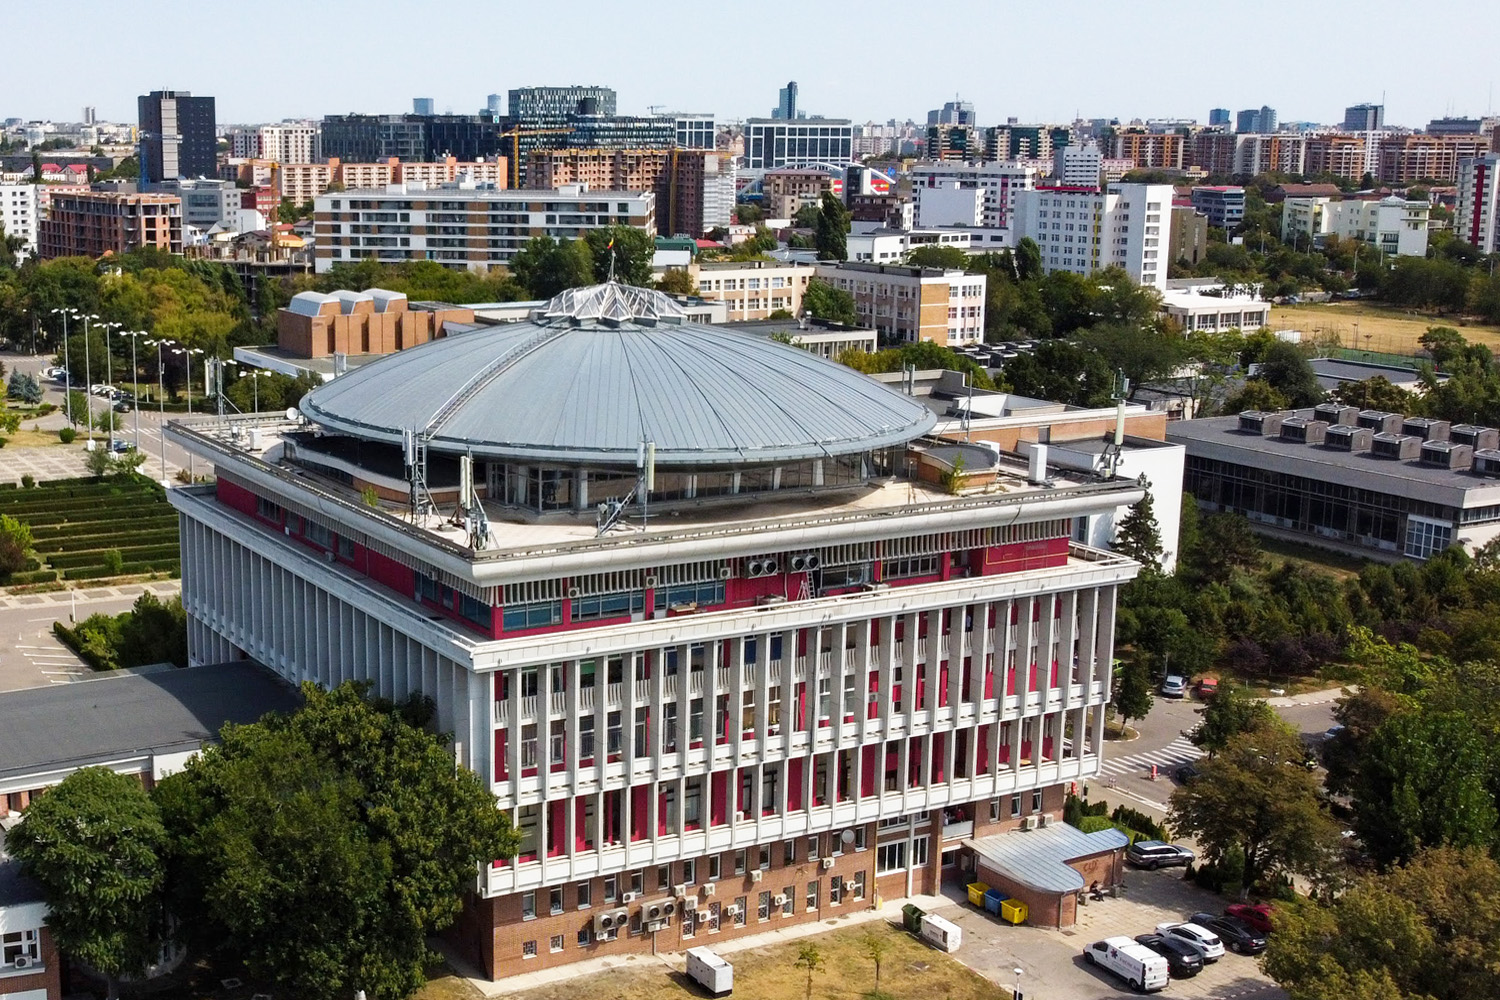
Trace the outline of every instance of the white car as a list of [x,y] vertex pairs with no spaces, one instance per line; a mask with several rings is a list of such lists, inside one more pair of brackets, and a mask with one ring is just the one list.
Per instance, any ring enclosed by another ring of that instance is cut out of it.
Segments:
[[1225,948],[1220,938],[1212,931],[1195,923],[1170,922],[1157,925],[1155,933],[1181,940],[1198,951],[1206,964],[1215,962],[1225,954]]
[[1179,675],[1167,675],[1160,688],[1160,693],[1165,697],[1182,698],[1186,696],[1188,687],[1186,678]]
[[1169,981],[1169,964],[1166,958],[1128,937],[1118,936],[1093,943],[1083,950],[1084,958],[1089,964],[1101,966],[1118,976],[1136,992],[1155,992],[1165,988]]

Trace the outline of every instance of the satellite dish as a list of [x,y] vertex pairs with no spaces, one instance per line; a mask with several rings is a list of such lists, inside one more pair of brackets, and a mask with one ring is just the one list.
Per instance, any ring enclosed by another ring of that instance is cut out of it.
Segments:
[[850,844],[854,842],[856,838],[855,830],[851,829],[845,829],[840,836],[840,840],[845,844]]
[[288,407],[285,413],[286,420],[290,422],[295,422],[299,420],[300,414],[296,407]]

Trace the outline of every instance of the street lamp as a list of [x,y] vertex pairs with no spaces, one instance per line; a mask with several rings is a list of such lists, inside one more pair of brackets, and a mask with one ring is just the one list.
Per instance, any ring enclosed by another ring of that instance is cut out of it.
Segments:
[[240,372],[238,378],[252,377],[253,401],[253,412],[258,415],[258,378],[263,374],[269,375],[270,372],[259,370],[254,370],[246,372]]
[[192,365],[192,356],[205,353],[202,349],[196,349],[184,347],[175,349],[172,353],[184,356],[187,406],[187,415],[191,417]]
[[148,340],[145,345],[156,347],[158,355],[158,371],[159,437],[161,444],[161,457],[162,481],[167,482],[165,450],[165,436],[163,363],[162,348],[167,341],[163,339]]
[[107,412],[109,419],[110,448],[112,453],[114,444],[115,417],[112,374],[112,346],[110,340],[110,334],[112,330],[122,327],[123,323],[110,321],[102,324],[105,330],[106,346],[106,379],[107,393],[106,398],[108,407]]
[[67,309],[59,307],[51,310],[52,314],[61,314],[64,328],[64,350],[63,354],[64,364],[65,392],[65,414],[70,424],[72,423],[71,404],[71,360],[68,353],[68,318],[71,312]]
[[88,416],[88,450],[93,451],[92,389],[90,351],[90,325],[89,321],[100,319],[96,314],[81,314],[85,324],[86,396],[86,405]]
[[135,412],[134,423],[134,447],[139,452],[140,414],[139,384],[138,379],[139,372],[136,360],[136,340],[147,335],[146,331],[124,331],[122,335],[129,337],[131,344],[131,383],[133,387],[133,408]]
[[1016,984],[1013,993],[1013,1000],[1023,1000],[1021,989],[1021,979],[1024,969],[1017,967],[1012,970],[1016,977]]

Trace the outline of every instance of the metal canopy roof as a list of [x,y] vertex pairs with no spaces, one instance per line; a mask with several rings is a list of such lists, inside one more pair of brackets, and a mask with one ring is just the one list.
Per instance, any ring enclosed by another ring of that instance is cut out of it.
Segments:
[[794,347],[749,334],[683,322],[679,305],[660,292],[611,284],[565,291],[525,322],[475,330],[389,355],[322,385],[304,397],[300,406],[309,419],[334,431],[399,445],[405,428],[428,434],[431,449],[513,461],[634,465],[640,443],[654,442],[657,465],[694,466],[784,462],[859,452],[903,443],[931,429],[936,419],[922,403],[857,372]]
[[1067,862],[1128,846],[1129,838],[1118,830],[1108,829],[1086,834],[1066,823],[1058,823],[1034,831],[1013,832],[964,841],[964,845],[972,849],[980,861],[1001,874],[1040,891],[1063,893],[1077,891],[1084,887],[1083,877]]

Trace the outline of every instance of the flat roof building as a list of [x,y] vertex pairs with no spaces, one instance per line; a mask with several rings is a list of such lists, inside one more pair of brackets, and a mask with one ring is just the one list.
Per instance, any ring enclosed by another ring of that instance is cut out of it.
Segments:
[[174,195],[153,193],[147,194],[100,191],[84,191],[70,194],[53,194],[47,217],[38,224],[39,255],[44,259],[68,256],[102,257],[107,254],[118,254],[148,246],[178,254],[183,252],[183,220],[181,199]]
[[754,261],[741,262],[699,260],[688,266],[688,270],[697,285],[697,294],[707,300],[725,302],[728,322],[768,320],[773,313],[781,309],[795,316],[802,314],[802,299],[809,282],[816,274],[815,266],[798,262]]
[[1456,543],[1472,552],[1500,532],[1500,435],[1493,429],[1328,404],[1313,409],[1275,413],[1249,412],[1233,416],[1173,422],[1166,431],[1168,441],[1184,445],[1187,453],[1183,486],[1205,510],[1243,513],[1258,531],[1362,554],[1425,559]]
[[852,295],[860,324],[876,329],[883,340],[910,343],[927,341],[950,347],[983,341],[987,276],[959,270],[872,263],[817,263],[816,277]]
[[816,163],[848,164],[852,156],[853,126],[848,119],[809,118],[792,120],[751,118],[745,122],[744,145],[747,169],[765,170]]
[[1071,540],[1075,520],[1140,500],[1142,487],[986,453],[951,477],[953,443],[925,437],[938,419],[924,404],[849,369],[767,337],[686,323],[677,304],[661,293],[614,284],[569,290],[524,320],[442,339],[372,362],[309,393],[297,422],[261,420],[256,453],[244,450],[243,422],[171,422],[167,436],[215,461],[217,482],[168,491],[182,518],[184,599],[193,661],[254,657],[294,680],[366,679],[386,698],[422,691],[435,699],[438,727],[455,734],[456,763],[477,773],[522,834],[519,854],[481,867],[454,942],[487,978],[690,945],[703,934],[729,940],[784,925],[820,923],[874,900],[936,891],[945,876],[958,877],[962,840],[1058,818],[1068,784],[1098,774],[1110,688],[1116,591],[1137,572],[1134,562]]

